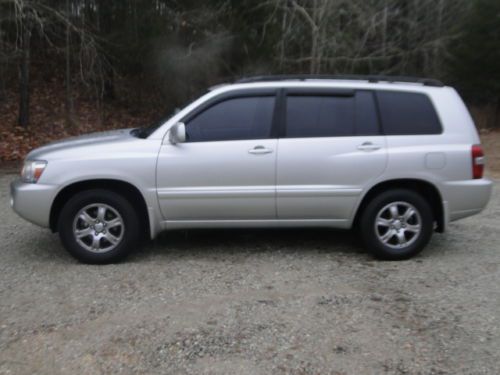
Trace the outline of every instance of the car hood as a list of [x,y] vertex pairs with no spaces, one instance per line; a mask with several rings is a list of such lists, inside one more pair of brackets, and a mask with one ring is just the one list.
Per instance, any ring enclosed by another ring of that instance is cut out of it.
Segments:
[[114,143],[128,138],[132,138],[131,131],[133,129],[120,129],[118,130],[100,132],[96,132],[79,136],[67,138],[62,140],[49,143],[32,151],[27,155],[26,159],[31,159],[31,160],[44,158],[42,157],[48,154],[80,147],[102,145],[108,143]]

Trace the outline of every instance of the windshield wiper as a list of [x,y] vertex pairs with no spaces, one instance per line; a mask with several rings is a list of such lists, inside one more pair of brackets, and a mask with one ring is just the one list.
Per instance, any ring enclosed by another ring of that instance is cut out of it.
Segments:
[[143,139],[149,136],[147,129],[148,128],[136,128],[131,130],[130,134],[138,138],[142,138]]

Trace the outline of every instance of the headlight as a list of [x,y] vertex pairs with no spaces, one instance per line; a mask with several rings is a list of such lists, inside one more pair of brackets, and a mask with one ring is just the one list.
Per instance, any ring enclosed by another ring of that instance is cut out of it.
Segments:
[[36,183],[41,176],[47,164],[47,161],[35,160],[26,160],[24,163],[21,174],[21,178],[23,182],[30,183]]

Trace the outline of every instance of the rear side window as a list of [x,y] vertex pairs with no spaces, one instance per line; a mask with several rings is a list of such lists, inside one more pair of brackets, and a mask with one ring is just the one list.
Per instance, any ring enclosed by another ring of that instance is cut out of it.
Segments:
[[384,131],[386,135],[414,135],[439,134],[443,131],[435,110],[430,100],[426,95],[418,93],[379,91],[377,95],[383,127]]
[[275,100],[275,96],[264,96],[260,97],[243,97],[228,99],[222,102],[215,104],[199,114],[186,124],[186,133],[188,142],[239,140],[264,139],[270,138]]
[[363,135],[375,135],[379,133],[379,128],[375,105],[372,92],[359,91],[354,95],[350,96],[308,95],[288,95],[287,100],[286,121],[287,125],[286,134],[286,138],[319,137],[333,137]]

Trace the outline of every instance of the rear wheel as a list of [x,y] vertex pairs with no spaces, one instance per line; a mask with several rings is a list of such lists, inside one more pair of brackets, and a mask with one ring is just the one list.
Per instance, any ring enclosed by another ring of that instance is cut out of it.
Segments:
[[419,253],[427,244],[432,236],[433,228],[433,218],[432,209],[427,201],[415,191],[399,189],[384,192],[377,196],[368,204],[363,213],[360,221],[362,237],[366,248],[379,258],[390,260],[398,260],[407,259]]
[[122,196],[111,191],[98,189],[81,192],[72,197],[64,206],[59,217],[58,228],[61,240],[66,249],[79,260],[86,263],[100,264],[116,262],[124,258],[138,242],[140,236],[139,225],[137,214],[131,204]]

